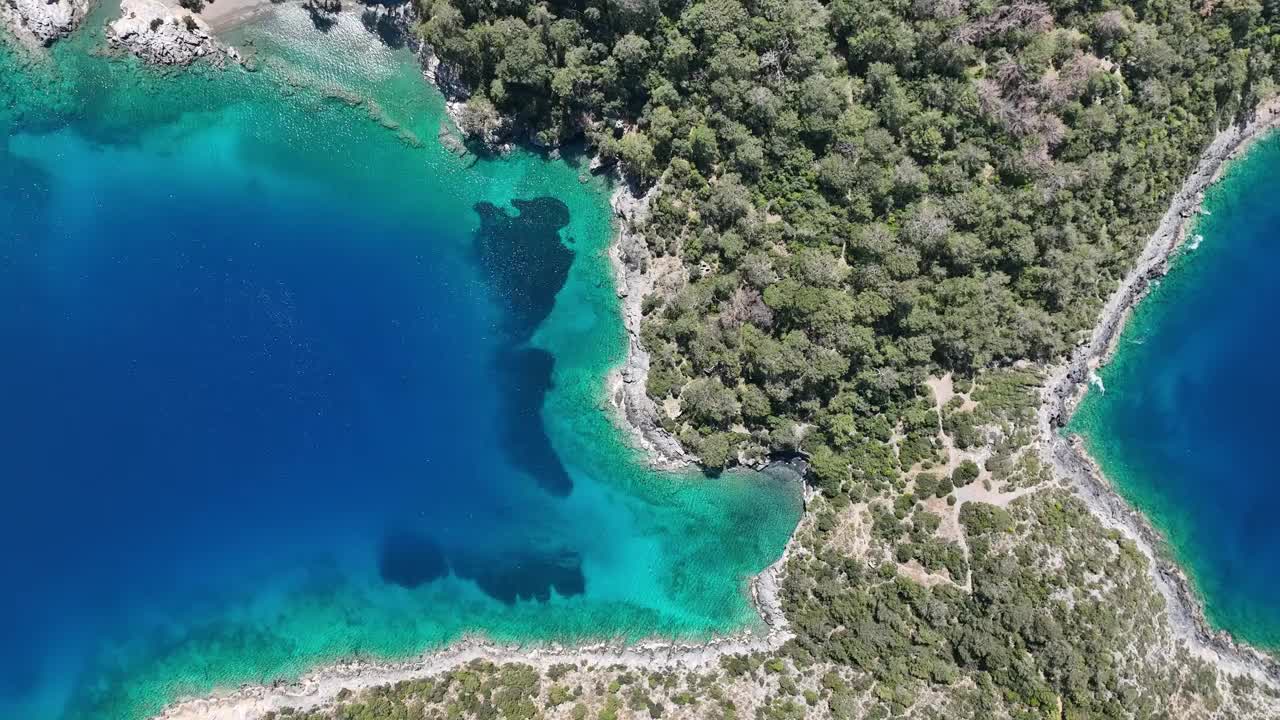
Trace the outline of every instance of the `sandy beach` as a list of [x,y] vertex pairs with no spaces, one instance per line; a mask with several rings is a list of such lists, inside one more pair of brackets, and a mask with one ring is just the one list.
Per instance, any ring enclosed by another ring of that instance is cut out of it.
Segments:
[[1118,494],[1086,451],[1079,436],[1066,437],[1060,432],[1087,391],[1095,371],[1109,360],[1132,309],[1145,297],[1153,281],[1167,273],[1170,259],[1186,237],[1192,220],[1198,216],[1205,189],[1220,179],[1231,160],[1243,154],[1253,142],[1280,125],[1280,97],[1260,105],[1250,122],[1220,131],[1178,193],[1133,267],[1107,302],[1087,343],[1078,346],[1067,361],[1051,369],[1043,391],[1043,403],[1038,414],[1042,455],[1059,476],[1066,479],[1103,523],[1130,538],[1151,559],[1150,572],[1153,581],[1165,599],[1168,619],[1176,637],[1184,639],[1192,652],[1230,672],[1247,675],[1263,682],[1280,683],[1280,661],[1232,638],[1228,632],[1213,629],[1205,615],[1202,602],[1185,571],[1157,550],[1166,543],[1147,518]]
[[[215,0],[208,2],[197,15],[208,24],[211,31],[215,33],[225,32],[262,14],[270,12],[278,5],[284,2],[278,3],[271,0]],[[177,0],[161,0],[165,4],[172,8],[178,14],[189,12],[180,6]]]

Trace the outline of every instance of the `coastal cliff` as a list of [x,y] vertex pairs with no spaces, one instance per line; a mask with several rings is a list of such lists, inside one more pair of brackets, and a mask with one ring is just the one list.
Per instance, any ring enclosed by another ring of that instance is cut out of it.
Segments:
[[89,13],[90,0],[6,0],[0,7],[0,17],[16,36],[30,43],[48,46],[74,31]]

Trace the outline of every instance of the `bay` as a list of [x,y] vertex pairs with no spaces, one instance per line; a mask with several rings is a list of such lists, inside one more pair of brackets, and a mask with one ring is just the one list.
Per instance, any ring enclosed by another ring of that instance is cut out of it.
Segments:
[[1203,215],[1197,219],[1169,272],[1135,310],[1122,335],[1113,360],[1100,371],[1103,388],[1090,390],[1068,427],[1084,436],[1087,448],[1120,492],[1151,518],[1202,596],[1209,621],[1239,638],[1273,651],[1280,648],[1280,527],[1275,514],[1280,504],[1280,476],[1271,456],[1276,444],[1269,419],[1280,398],[1280,379],[1272,364],[1280,345],[1280,286],[1273,277],[1280,255],[1280,135],[1272,133],[1231,164],[1223,178],[1206,193]]
[[342,657],[406,657],[473,632],[512,642],[708,637],[761,625],[745,594],[745,581],[778,557],[802,510],[795,479],[742,471],[717,477],[650,471],[607,414],[603,378],[624,357],[625,341],[606,250],[613,233],[605,181],[584,175],[583,158],[551,160],[521,151],[488,160],[454,157],[436,142],[444,107],[407,50],[386,48],[351,18],[319,35],[300,8],[280,7],[273,19],[239,31],[256,51],[257,72],[201,68],[167,74],[101,54],[103,10],[45,61],[0,49],[0,352],[0,537],[8,591],[0,597],[0,717],[142,719],[177,697],[285,677]]

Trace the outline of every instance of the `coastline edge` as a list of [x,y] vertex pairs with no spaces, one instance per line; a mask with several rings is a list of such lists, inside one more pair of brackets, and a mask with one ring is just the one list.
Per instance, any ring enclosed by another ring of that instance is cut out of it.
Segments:
[[1194,654],[1234,673],[1245,675],[1280,686],[1280,660],[1234,638],[1228,631],[1213,628],[1208,621],[1202,600],[1185,570],[1158,549],[1168,544],[1148,518],[1119,494],[1087,451],[1080,436],[1061,433],[1087,391],[1094,373],[1109,361],[1132,310],[1149,292],[1152,281],[1165,275],[1204,199],[1204,190],[1219,181],[1232,161],[1245,153],[1253,142],[1280,126],[1280,98],[1272,98],[1256,107],[1249,121],[1219,131],[1175,196],[1155,232],[1150,237],[1136,263],[1105,304],[1088,342],[1076,347],[1069,359],[1050,367],[1038,413],[1042,458],[1052,466],[1056,475],[1065,479],[1104,525],[1120,531],[1150,559],[1149,575],[1166,602],[1167,619],[1176,637],[1183,638]]

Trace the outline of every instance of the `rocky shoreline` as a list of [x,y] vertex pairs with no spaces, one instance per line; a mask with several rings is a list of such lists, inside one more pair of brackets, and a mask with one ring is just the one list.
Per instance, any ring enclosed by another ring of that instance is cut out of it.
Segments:
[[620,228],[608,251],[615,275],[615,281],[628,341],[626,358],[621,366],[610,373],[606,384],[609,401],[619,422],[645,452],[651,466],[672,471],[697,463],[673,435],[660,425],[657,407],[646,391],[651,357],[641,342],[642,305],[644,298],[655,290],[663,275],[654,260],[639,226],[644,222],[657,188],[656,184],[642,194],[619,173],[610,203]]
[[1280,126],[1280,99],[1261,104],[1250,122],[1220,131],[1178,193],[1132,270],[1109,299],[1088,342],[1077,347],[1068,361],[1052,369],[1045,385],[1039,416],[1042,455],[1060,477],[1067,479],[1101,521],[1133,540],[1151,560],[1151,577],[1165,599],[1169,622],[1176,636],[1185,639],[1193,652],[1231,672],[1280,686],[1280,661],[1231,637],[1228,632],[1214,629],[1206,618],[1202,601],[1186,573],[1160,550],[1167,543],[1147,518],[1119,495],[1084,448],[1082,438],[1061,433],[1088,388],[1095,371],[1108,361],[1132,309],[1145,297],[1153,282],[1168,271],[1169,261],[1186,236],[1191,221],[1198,213],[1205,189],[1219,180],[1228,163],[1265,132]]
[[553,665],[565,663],[686,671],[717,667],[721,656],[758,652],[778,648],[791,636],[784,632],[771,631],[763,637],[742,634],[699,644],[655,641],[632,644],[603,642],[571,646],[553,644],[526,646],[495,644],[481,637],[471,636],[455,642],[443,650],[401,662],[351,661],[336,663],[310,672],[293,682],[276,681],[268,685],[244,685],[234,691],[214,694],[204,698],[186,699],[169,706],[151,720],[250,720],[289,708],[296,712],[331,707],[349,692],[431,677],[476,661],[487,661],[495,664],[520,663],[545,671]]
[[[616,234],[607,251],[614,271],[616,289],[627,337],[627,354],[622,364],[608,374],[605,393],[618,423],[642,451],[650,466],[664,470],[679,470],[697,464],[697,458],[685,450],[677,438],[661,426],[656,405],[646,392],[650,357],[641,340],[642,305],[645,297],[654,292],[664,278],[679,271],[673,268],[659,268],[644,238],[642,227],[657,189],[657,183],[646,189],[629,182],[620,165],[611,167],[615,189],[610,198],[610,205],[618,225]],[[437,57],[428,45],[423,44],[418,52],[425,79],[437,87],[445,97],[447,114],[460,131],[466,128],[466,105],[469,94],[454,71]],[[509,140],[520,132],[505,118],[489,132],[478,139],[489,151],[500,153],[510,148]],[[448,142],[451,135],[442,130],[442,141]]]

